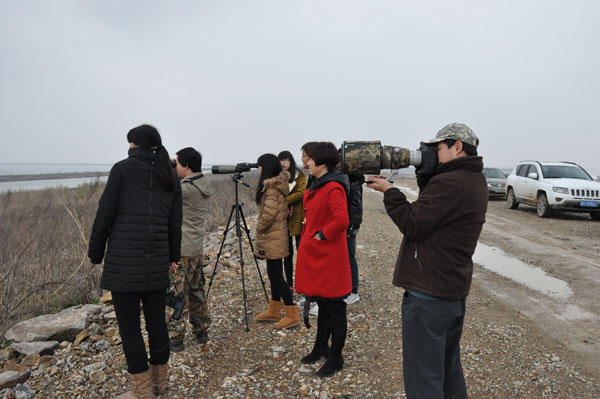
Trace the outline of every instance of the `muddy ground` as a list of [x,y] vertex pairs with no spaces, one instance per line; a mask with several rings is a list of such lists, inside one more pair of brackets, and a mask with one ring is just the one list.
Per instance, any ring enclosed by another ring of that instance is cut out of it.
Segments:
[[[591,221],[588,215],[561,215],[548,219],[537,218],[534,208],[507,210],[503,201],[491,201],[480,243],[522,261],[523,276],[538,268],[543,269],[542,289],[537,290],[488,270],[493,266],[502,268],[507,261],[501,256],[489,259],[486,268],[476,264],[471,294],[467,300],[467,312],[462,343],[462,357],[470,398],[600,398],[600,305],[597,300],[600,282],[600,222]],[[322,362],[309,367],[300,364],[300,360],[311,348],[315,333],[315,316],[311,330],[303,327],[287,331],[277,331],[269,324],[256,323],[252,318],[266,307],[266,301],[256,267],[246,251],[245,282],[248,300],[249,332],[244,329],[241,271],[235,245],[227,248],[226,264],[212,285],[209,303],[212,321],[209,344],[201,345],[186,337],[186,352],[171,354],[168,398],[329,398],[405,398],[402,381],[401,304],[403,290],[392,286],[391,281],[401,235],[383,210],[382,194],[364,189],[364,222],[358,237],[359,287],[360,301],[348,307],[348,338],[344,350],[345,368],[334,377],[321,379],[313,375]],[[62,398],[108,398],[129,388],[117,327],[113,317],[101,325],[110,349],[99,351],[84,343],[77,348],[66,344],[55,355],[33,366],[33,373],[28,383],[37,393],[35,397]],[[414,180],[397,178],[396,183],[413,199],[417,188]],[[544,291],[543,284],[550,276],[562,281],[562,292]],[[99,371],[86,372],[84,366],[98,363]],[[212,236],[212,257],[218,249],[217,236]],[[266,280],[264,262],[259,265]]]

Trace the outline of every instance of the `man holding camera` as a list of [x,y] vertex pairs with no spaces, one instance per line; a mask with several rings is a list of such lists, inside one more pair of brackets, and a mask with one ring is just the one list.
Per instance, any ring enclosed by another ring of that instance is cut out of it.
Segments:
[[181,252],[181,265],[174,273],[173,282],[176,294],[182,296],[185,301],[182,317],[178,320],[171,317],[169,323],[169,331],[171,350],[177,352],[184,350],[184,340],[188,315],[195,336],[200,343],[205,343],[209,340],[207,330],[211,322],[209,315],[204,289],[205,279],[203,271],[203,251],[206,216],[208,212],[209,197],[213,194],[213,189],[210,183],[201,173],[202,159],[201,154],[190,146],[178,151],[174,166],[181,183],[183,214]]
[[479,140],[472,130],[464,124],[453,123],[442,128],[434,139],[426,141],[422,153],[423,161],[416,174],[420,189],[418,200],[410,203],[402,192],[385,179],[372,177],[370,187],[384,193],[384,204],[388,214],[404,235],[394,273],[393,284],[405,289],[402,306],[403,358],[403,374],[407,398],[468,398],[460,357],[460,342],[465,312],[465,301],[469,292],[473,269],[472,257],[484,222],[488,199],[487,185],[482,170],[484,161],[476,154]]

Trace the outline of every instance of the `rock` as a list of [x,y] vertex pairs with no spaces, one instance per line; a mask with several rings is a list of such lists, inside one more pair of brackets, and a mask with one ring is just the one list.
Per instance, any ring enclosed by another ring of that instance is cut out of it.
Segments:
[[87,329],[84,329],[78,334],[73,344],[74,347],[80,346],[78,345],[89,336],[89,333]]
[[82,367],[82,372],[86,374],[90,374],[92,371],[103,370],[106,368],[106,363],[103,361],[95,363]]
[[112,293],[109,291],[100,298],[99,301],[100,302],[104,304],[111,303],[112,301]]
[[56,314],[44,315],[17,323],[5,334],[5,338],[10,341],[19,342],[45,341],[54,340],[61,341],[65,340],[69,341],[73,341],[79,332],[85,328],[88,316],[92,315],[98,309],[98,305],[80,305],[63,310]]
[[89,336],[98,335],[103,335],[104,333],[104,332],[101,327],[97,324],[96,323],[92,323],[87,329]]
[[42,342],[17,342],[12,344],[11,347],[13,349],[17,352],[25,355],[40,354],[52,354],[57,349],[59,345],[59,341],[46,341]]
[[24,384],[23,385],[19,385],[14,388],[15,395],[15,399],[29,399],[33,398],[36,392],[36,391],[31,389],[28,385]]
[[93,347],[96,351],[101,352],[107,351],[109,350],[111,346],[107,341],[103,340],[96,342],[93,346]]
[[311,374],[315,371],[312,368],[306,365],[302,365],[298,371],[298,373],[303,374]]
[[27,369],[21,372],[13,371],[7,371],[0,373],[0,389],[10,388],[14,388],[19,384],[21,384],[26,381],[30,377],[31,373],[31,369]]
[[105,371],[103,370],[94,370],[90,372],[90,380],[97,382],[101,382],[105,381],[107,377]]
[[309,388],[306,384],[302,384],[298,390],[299,393],[303,395],[305,395],[309,392]]
[[0,362],[6,361],[14,358],[17,356],[17,352],[13,349],[10,347],[6,347],[0,351]]
[[32,354],[27,356],[23,358],[19,364],[23,366],[25,366],[29,368],[33,368],[37,366],[39,363],[41,357],[40,354],[35,353],[37,354]]
[[116,320],[116,314],[113,310],[112,312],[106,313],[104,316],[105,321]]

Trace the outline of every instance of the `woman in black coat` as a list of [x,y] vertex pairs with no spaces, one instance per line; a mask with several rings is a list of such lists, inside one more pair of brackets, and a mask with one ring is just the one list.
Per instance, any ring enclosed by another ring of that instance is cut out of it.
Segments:
[[[181,190],[171,165],[168,152],[162,145],[160,134],[153,126],[141,125],[129,131],[127,139],[130,144],[129,157],[115,164],[111,170],[99,204],[91,235],[88,254],[93,265],[105,261],[100,287],[111,291],[121,338],[133,390],[118,398],[151,398],[153,386],[156,393],[166,391],[167,364],[169,357],[169,340],[165,317],[166,290],[169,285],[169,272],[175,269],[180,259],[182,213]],[[140,328],[140,302],[142,303],[148,336],[150,355],[149,360]]]

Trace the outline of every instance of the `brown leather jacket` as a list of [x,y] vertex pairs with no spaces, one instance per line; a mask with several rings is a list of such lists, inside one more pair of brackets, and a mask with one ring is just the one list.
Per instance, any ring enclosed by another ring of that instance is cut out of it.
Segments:
[[488,201],[487,183],[482,172],[483,162],[481,157],[464,156],[442,164],[437,167],[435,174],[420,193],[418,199],[411,204],[397,188],[388,189],[384,194],[384,204],[388,214],[404,235],[398,257],[392,284],[443,299],[454,300],[465,298],[469,293],[473,269],[472,257],[485,220]]
[[288,179],[291,177],[287,171],[282,171],[279,176],[268,179],[264,181],[263,193],[259,204],[258,219],[256,229],[256,234],[255,253],[259,258],[268,259],[280,259],[288,256],[288,226],[287,222],[288,210],[288,202],[287,198],[289,191]]

